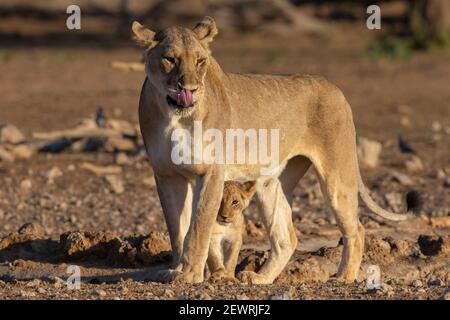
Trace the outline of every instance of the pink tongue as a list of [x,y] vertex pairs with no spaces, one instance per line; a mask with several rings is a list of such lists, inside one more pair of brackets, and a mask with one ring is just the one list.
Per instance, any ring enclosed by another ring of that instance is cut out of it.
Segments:
[[177,104],[182,106],[187,107],[193,104],[193,99],[192,92],[188,89],[182,89],[181,92],[178,93],[177,98]]

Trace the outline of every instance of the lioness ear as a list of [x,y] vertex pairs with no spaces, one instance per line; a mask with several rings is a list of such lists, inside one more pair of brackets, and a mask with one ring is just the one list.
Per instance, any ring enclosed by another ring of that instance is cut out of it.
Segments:
[[245,197],[248,199],[246,200],[250,200],[256,191],[256,181],[248,181],[242,184],[242,192],[243,190]]
[[214,19],[208,16],[205,16],[194,28],[193,30],[199,40],[206,45],[213,41],[214,37],[218,34],[218,30],[215,22]]
[[146,28],[136,21],[134,21],[132,25],[133,38],[139,45],[144,46],[149,48],[153,48],[157,43],[158,42],[154,40],[155,32],[152,31]]

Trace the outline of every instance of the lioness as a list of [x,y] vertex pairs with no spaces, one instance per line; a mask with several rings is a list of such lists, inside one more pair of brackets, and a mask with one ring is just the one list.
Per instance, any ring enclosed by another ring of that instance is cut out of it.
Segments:
[[[145,79],[140,96],[139,113],[140,126],[148,155],[155,174],[158,192],[171,240],[174,268],[164,272],[162,280],[175,280],[189,283],[202,281],[214,221],[220,205],[224,180],[256,181],[256,201],[272,247],[268,259],[258,272],[243,272],[238,276],[241,281],[262,284],[272,283],[281,272],[294,252],[297,242],[291,215],[292,191],[312,163],[316,169],[323,193],[334,212],[339,227],[343,235],[343,254],[336,278],[350,282],[357,278],[364,247],[364,229],[358,218],[358,193],[370,210],[387,219],[402,220],[408,216],[390,213],[379,207],[371,198],[361,179],[356,150],[356,138],[351,109],[342,92],[335,86],[321,77],[305,75],[282,76],[237,74],[224,72],[210,53],[209,44],[219,32],[212,18],[206,17],[193,28],[170,27],[156,33],[134,21],[132,28],[135,39],[145,47]],[[209,161],[175,164],[171,155],[177,142],[172,140],[174,129],[182,129],[191,134],[194,130],[194,121],[201,121],[204,130],[215,129],[225,135],[226,129],[279,128],[279,165],[269,173],[261,174],[262,163],[218,163]]]
[[249,204],[255,192],[255,182],[250,182],[242,183],[230,181],[225,181],[224,186],[223,196],[217,217],[216,222],[213,227],[207,262],[212,278],[218,279],[223,278],[234,278],[236,266],[240,249],[242,245],[242,239],[244,228],[244,216],[243,211]]

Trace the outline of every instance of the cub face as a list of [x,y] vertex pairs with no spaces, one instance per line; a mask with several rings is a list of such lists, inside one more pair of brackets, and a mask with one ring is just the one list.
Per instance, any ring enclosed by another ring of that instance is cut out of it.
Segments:
[[228,224],[234,221],[234,218],[238,215],[243,214],[243,210],[249,205],[250,201],[256,190],[255,183],[254,181],[242,183],[231,181],[226,181],[224,185],[223,197],[221,203],[217,219],[218,224]]
[[157,90],[160,96],[160,107],[167,116],[177,115],[183,117],[191,115],[203,99],[205,91],[204,80],[210,59],[209,44],[218,33],[214,19],[206,17],[192,30],[180,27],[170,27],[156,33],[144,27],[135,21],[132,28],[135,40],[140,44],[146,47],[145,58],[147,78]]

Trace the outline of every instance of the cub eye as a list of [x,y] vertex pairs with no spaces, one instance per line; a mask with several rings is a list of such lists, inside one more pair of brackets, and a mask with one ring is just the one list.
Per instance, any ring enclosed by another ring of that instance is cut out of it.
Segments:
[[202,65],[206,62],[206,58],[201,58],[197,60],[197,66],[201,66]]
[[175,58],[167,56],[163,58],[163,59],[172,64],[175,64]]
[[239,201],[237,200],[233,200],[232,202],[232,206],[235,206],[239,204]]

